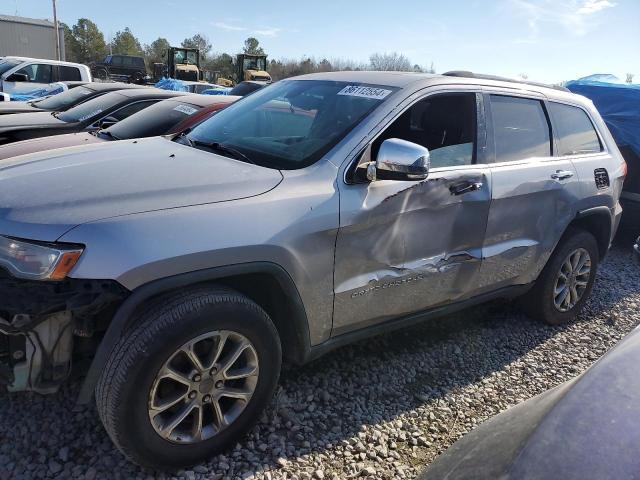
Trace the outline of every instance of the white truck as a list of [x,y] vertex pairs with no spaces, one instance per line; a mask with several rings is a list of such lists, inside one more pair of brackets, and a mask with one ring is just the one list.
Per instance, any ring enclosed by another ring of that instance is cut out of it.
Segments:
[[0,100],[10,100],[11,94],[22,93],[45,88],[56,82],[75,81],[91,82],[92,78],[90,70],[87,66],[76,63],[23,57],[8,56],[0,58]]

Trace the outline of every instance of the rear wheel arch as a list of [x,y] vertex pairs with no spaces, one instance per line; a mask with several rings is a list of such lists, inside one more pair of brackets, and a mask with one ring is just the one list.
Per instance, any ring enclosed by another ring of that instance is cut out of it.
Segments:
[[563,237],[576,228],[589,232],[594,236],[598,245],[599,261],[604,258],[609,249],[612,238],[612,230],[613,226],[610,209],[605,206],[601,206],[579,211],[574,219],[570,223],[565,230]]
[[213,288],[223,286],[231,288],[251,299],[267,312],[275,326],[280,337],[284,357],[295,363],[304,363],[309,357],[310,345],[309,328],[305,309],[295,284],[285,269],[277,264],[269,262],[253,262],[196,271],[178,275],[154,281],[137,288],[121,305],[111,321],[94,357],[78,398],[78,403],[83,404],[90,402],[97,382],[112,350],[124,332],[128,329],[140,308],[179,290],[198,288],[209,285]]

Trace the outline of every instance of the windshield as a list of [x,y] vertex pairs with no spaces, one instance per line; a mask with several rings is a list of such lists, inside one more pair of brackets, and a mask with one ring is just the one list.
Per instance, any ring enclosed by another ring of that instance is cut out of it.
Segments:
[[195,127],[187,136],[188,140],[197,145],[216,143],[235,149],[254,163],[272,168],[285,169],[302,168],[315,162],[333,147],[356,125],[387,98],[396,88],[384,86],[370,86],[328,81],[291,80],[282,81],[260,90],[232,105]]
[[130,139],[167,134],[173,126],[198,112],[201,108],[188,103],[172,100],[166,100],[157,103],[121,121],[107,129],[110,135],[117,139]]
[[50,111],[63,111],[87,99],[90,95],[94,93],[93,91],[83,86],[80,86],[61,93],[42,99],[31,102],[31,104],[38,107],[38,108]]
[[60,114],[58,118],[66,122],[84,122],[92,119],[102,113],[109,110],[123,102],[127,98],[116,92],[111,92],[87,101],[68,110]]
[[8,61],[10,60],[0,61],[0,75],[4,74],[6,72],[12,68],[20,64],[18,63],[20,62]]
[[245,57],[243,61],[243,70],[259,70],[263,71],[266,70],[266,58],[254,58],[250,57],[248,58]]
[[187,63],[190,64],[197,64],[197,58],[198,52],[194,51],[180,50],[174,50],[174,62],[177,64]]

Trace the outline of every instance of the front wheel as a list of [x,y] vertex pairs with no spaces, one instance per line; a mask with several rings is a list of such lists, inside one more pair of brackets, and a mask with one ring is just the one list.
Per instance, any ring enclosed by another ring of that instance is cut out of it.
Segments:
[[527,312],[531,317],[541,320],[550,325],[558,325],[572,320],[582,309],[591,293],[596,274],[599,258],[597,242],[592,234],[581,229],[571,228],[565,235],[554,251],[532,289],[524,299],[524,305]]
[[195,464],[230,446],[251,428],[271,398],[276,387],[281,364],[281,348],[276,329],[266,313],[254,302],[231,290],[218,289],[194,291],[163,300],[142,313],[135,327],[125,333],[113,351],[96,389],[96,398],[99,414],[109,435],[118,448],[131,460],[140,465],[155,468],[179,468]]

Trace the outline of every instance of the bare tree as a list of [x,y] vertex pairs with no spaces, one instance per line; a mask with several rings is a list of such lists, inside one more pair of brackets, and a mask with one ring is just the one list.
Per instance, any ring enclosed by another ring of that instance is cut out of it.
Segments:
[[286,58],[272,59],[269,63],[268,70],[273,79],[277,80],[308,73],[338,71],[351,70],[366,70],[368,65],[347,59],[328,59],[324,58],[318,62],[314,57],[303,57],[299,60]]
[[630,83],[629,84],[633,83],[634,74],[632,73],[627,73],[626,76],[626,83]]
[[370,69],[378,71],[411,71],[412,69],[409,59],[403,55],[396,52],[390,53],[375,53],[370,56]]

